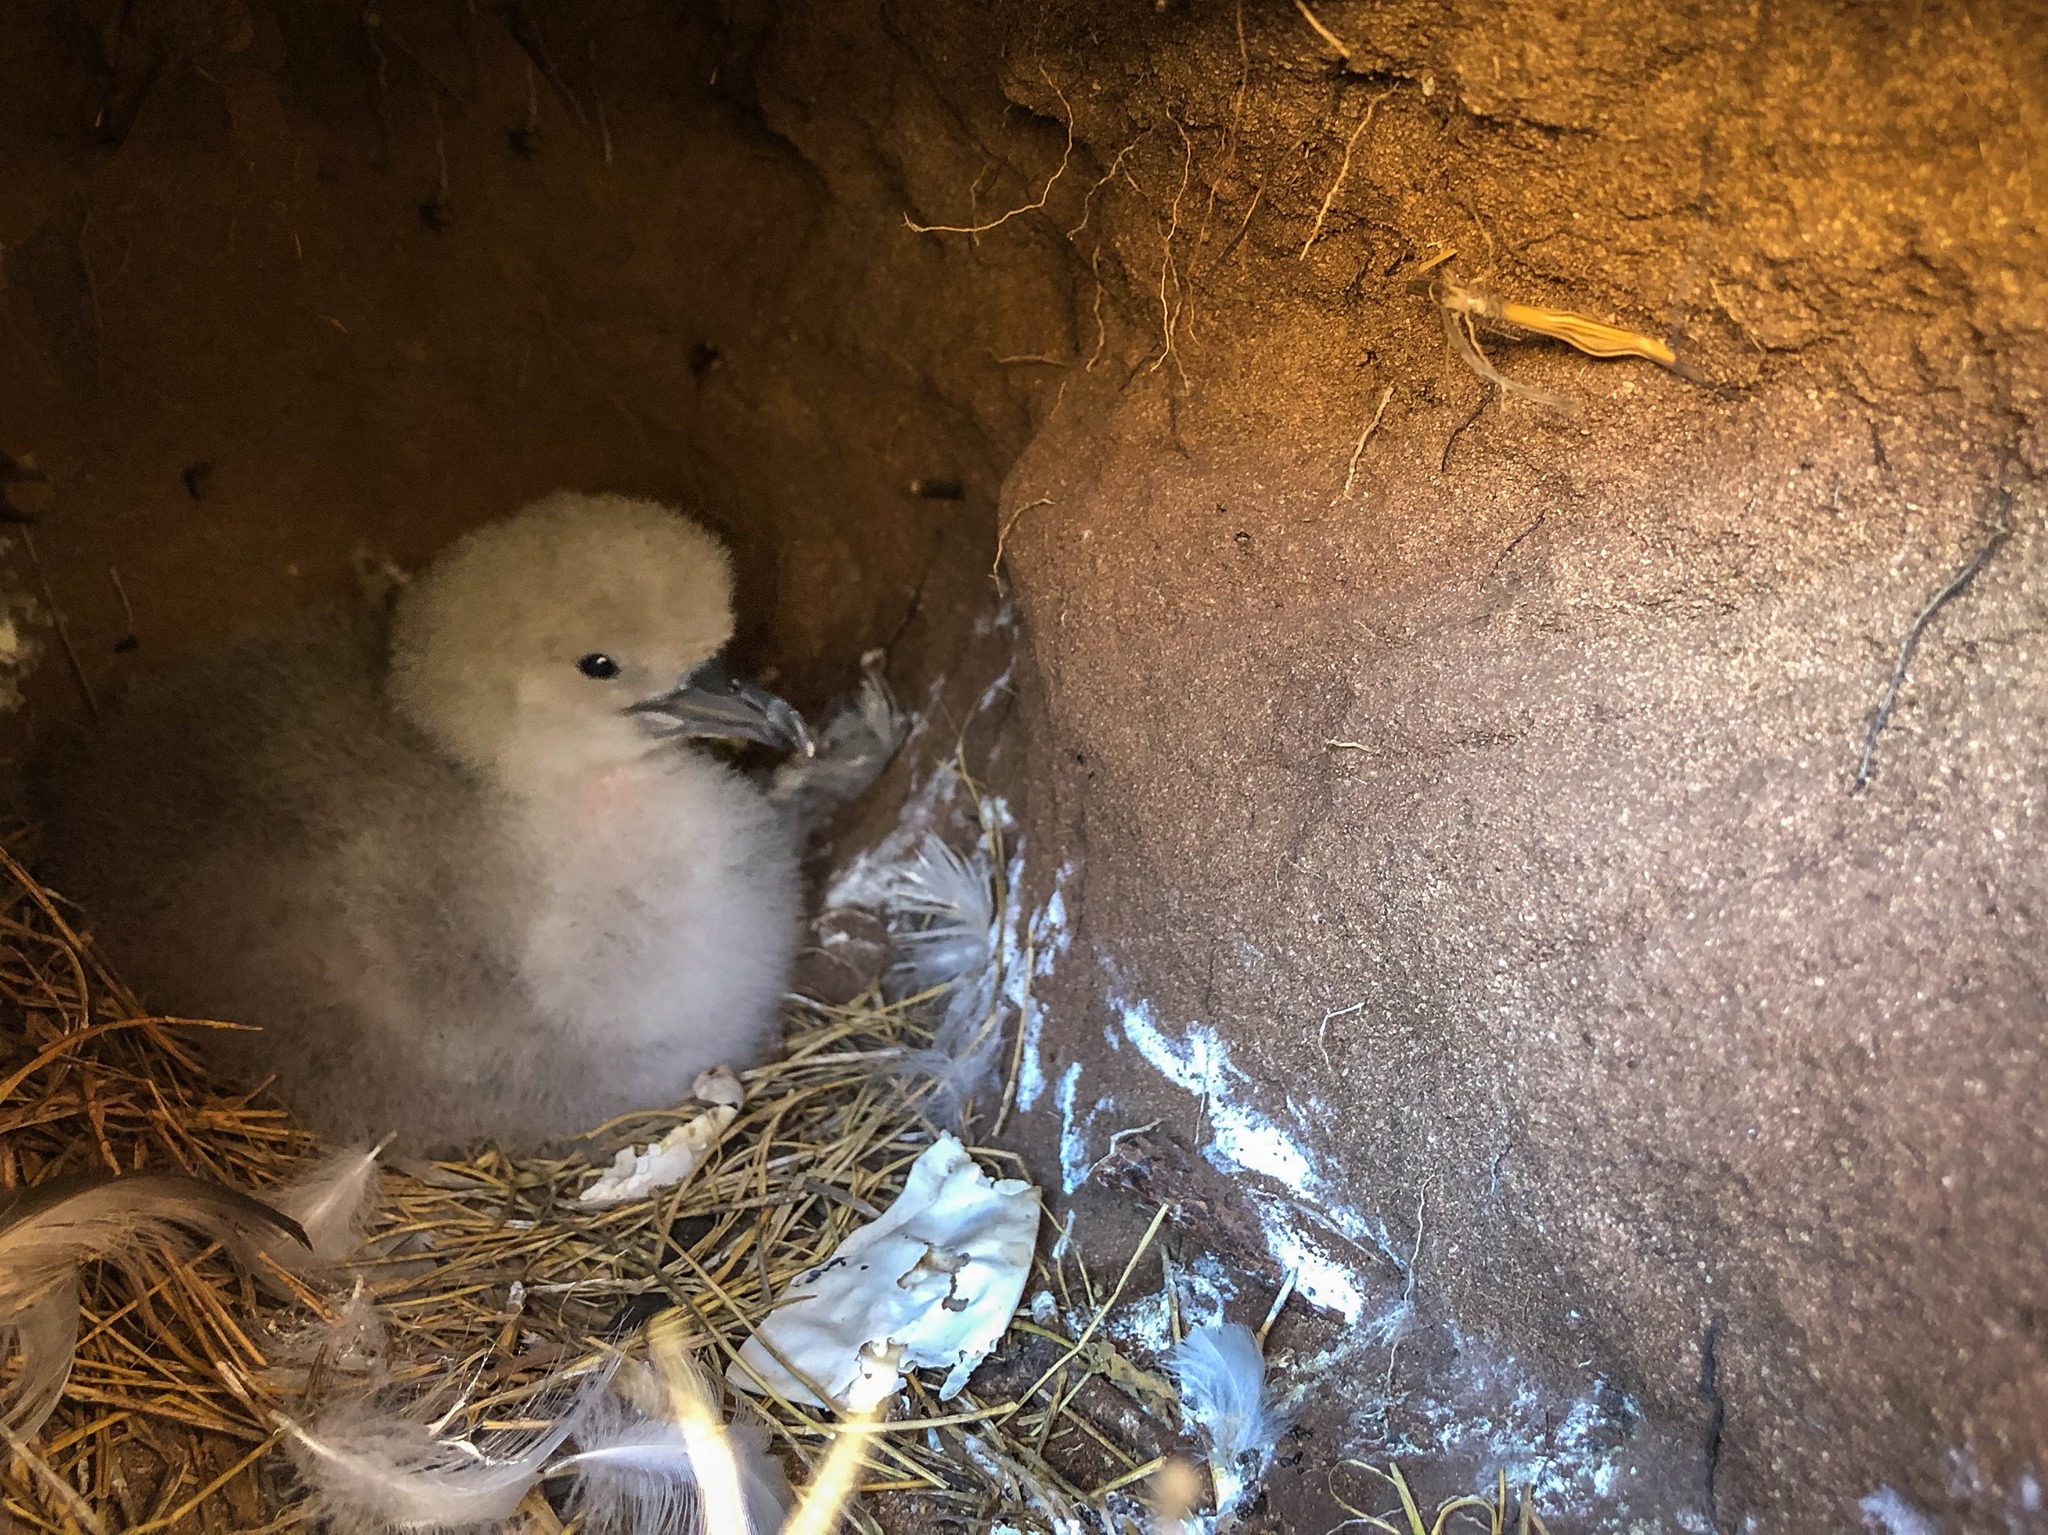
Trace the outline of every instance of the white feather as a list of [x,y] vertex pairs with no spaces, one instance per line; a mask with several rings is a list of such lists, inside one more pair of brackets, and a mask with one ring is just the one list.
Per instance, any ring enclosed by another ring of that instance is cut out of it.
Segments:
[[881,903],[898,951],[897,973],[916,991],[946,990],[945,1011],[930,1048],[907,1053],[896,1067],[935,1122],[956,1127],[968,1101],[991,1077],[1003,1042],[995,1017],[999,976],[996,890],[987,857],[979,847],[965,859],[936,835],[927,837],[916,858],[887,872],[880,882]]
[[469,1439],[440,1437],[417,1420],[353,1403],[308,1426],[280,1414],[275,1421],[287,1432],[291,1454],[313,1495],[312,1510],[332,1535],[419,1535],[472,1530],[510,1517],[576,1424],[578,1408],[573,1406],[545,1428]]
[[[575,1474],[571,1508],[591,1535],[703,1535],[703,1515],[698,1493],[698,1474],[680,1427],[672,1421],[648,1416],[613,1394],[595,1404],[576,1429],[577,1452],[548,1467],[548,1475]],[[713,1532],[709,1535],[771,1535],[781,1527],[790,1502],[789,1486],[780,1465],[768,1451],[765,1429],[736,1423],[725,1428],[722,1438],[732,1454],[747,1515],[747,1530]]]
[[266,1250],[285,1267],[294,1271],[341,1262],[356,1250],[377,1196],[378,1148],[353,1148],[324,1157],[299,1176],[265,1192],[265,1201],[298,1222],[309,1244],[304,1248],[282,1242],[266,1243]]
[[0,1419],[10,1432],[25,1439],[39,1430],[60,1399],[72,1365],[77,1331],[77,1274],[80,1263],[94,1259],[122,1260],[145,1239],[173,1239],[180,1231],[201,1233],[245,1252],[252,1242],[298,1237],[295,1225],[268,1206],[223,1185],[168,1174],[137,1174],[119,1178],[61,1179],[18,1191],[0,1213],[0,1357],[16,1359],[12,1380],[0,1389]]
[[0,1360],[12,1356],[20,1360],[17,1372],[0,1399],[0,1419],[11,1432],[24,1439],[38,1432],[60,1401],[72,1366],[77,1341],[78,1301],[75,1280],[67,1277],[46,1293],[15,1312],[0,1327]]
[[1173,1349],[1166,1360],[1178,1388],[1183,1421],[1197,1429],[1207,1451],[1216,1493],[1219,1529],[1246,1494],[1263,1477],[1288,1418],[1269,1400],[1265,1390],[1265,1363],[1256,1334],[1240,1323],[1222,1323],[1198,1327]]
[[896,1064],[896,1075],[910,1084],[912,1093],[930,1118],[942,1127],[958,1129],[968,1101],[993,1079],[1003,1040],[995,1010],[995,974],[992,966],[975,984],[956,990],[929,1048],[906,1052]]
[[275,1364],[270,1378],[281,1394],[303,1394],[316,1367],[324,1380],[345,1379],[374,1389],[385,1384],[389,1357],[383,1320],[361,1279],[333,1322],[319,1322],[280,1337],[270,1353]]
[[991,968],[995,955],[995,900],[987,858],[978,850],[965,860],[936,835],[928,838],[914,860],[887,872],[882,882],[882,903],[899,952],[898,970],[919,990],[970,985]]
[[880,669],[880,652],[871,652],[864,660],[864,677],[857,695],[833,714],[818,739],[815,754],[782,764],[773,774],[768,792],[771,802],[793,809],[802,820],[813,820],[864,792],[885,769],[904,738],[908,724]]

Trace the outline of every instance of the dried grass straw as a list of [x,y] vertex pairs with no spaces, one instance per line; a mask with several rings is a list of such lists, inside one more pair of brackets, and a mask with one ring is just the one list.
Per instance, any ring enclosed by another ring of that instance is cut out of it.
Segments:
[[[393,1376],[446,1403],[451,1433],[515,1422],[550,1378],[608,1352],[643,1350],[648,1319],[666,1311],[704,1367],[722,1371],[786,1284],[894,1198],[934,1130],[888,1079],[887,1062],[930,1041],[929,998],[892,1002],[874,990],[842,1007],[791,999],[783,1058],[744,1075],[748,1102],[706,1166],[684,1185],[614,1209],[583,1209],[574,1197],[624,1140],[653,1140],[694,1111],[641,1115],[600,1128],[565,1156],[514,1158],[487,1149],[468,1161],[387,1165],[365,1260],[355,1265],[390,1329]],[[26,1531],[290,1530],[306,1527],[272,1414],[304,1412],[322,1371],[279,1367],[277,1340],[340,1304],[276,1274],[260,1286],[213,1248],[189,1256],[164,1249],[141,1255],[138,1278],[95,1264],[82,1277],[81,1341],[69,1391],[34,1448],[1,1449],[0,1519]],[[65,1172],[177,1170],[256,1190],[291,1175],[321,1149],[264,1095],[229,1092],[210,1079],[192,1045],[199,1032],[229,1025],[148,1016],[98,957],[64,904],[0,850],[0,1185],[14,1187]],[[876,1498],[897,1498],[889,1527],[939,1516],[977,1526],[1000,1514],[1039,1528],[1059,1511],[1098,1508],[1148,1471],[1157,1449],[1127,1440],[1128,1413],[1092,1414],[1075,1402],[1088,1379],[1159,1382],[1118,1353],[1098,1329],[1113,1293],[1083,1327],[1050,1328],[1019,1318],[985,1376],[1013,1382],[1010,1395],[984,1400],[972,1388],[942,1410],[914,1380],[894,1419],[862,1427],[852,1524],[879,1532]],[[837,1436],[830,1415],[772,1397],[735,1410],[766,1418],[798,1488],[810,1482]],[[1067,1295],[1067,1264],[1040,1260],[1037,1283]],[[537,1496],[527,1501],[528,1529],[562,1528]],[[1122,1272],[1133,1273],[1159,1231],[1158,1221]]]

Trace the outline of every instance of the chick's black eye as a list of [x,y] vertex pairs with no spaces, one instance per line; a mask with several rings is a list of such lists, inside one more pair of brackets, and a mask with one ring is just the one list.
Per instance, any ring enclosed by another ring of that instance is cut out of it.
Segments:
[[597,680],[610,680],[618,675],[620,669],[618,663],[608,655],[600,652],[594,652],[584,656],[577,663],[578,669],[587,677]]

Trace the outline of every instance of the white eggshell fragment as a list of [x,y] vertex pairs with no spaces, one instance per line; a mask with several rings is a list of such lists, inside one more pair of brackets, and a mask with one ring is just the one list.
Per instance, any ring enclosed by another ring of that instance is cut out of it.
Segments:
[[731,1071],[721,1066],[698,1076],[694,1088],[695,1097],[714,1106],[676,1128],[643,1150],[630,1146],[617,1152],[609,1168],[577,1196],[577,1203],[587,1208],[605,1208],[643,1198],[655,1191],[681,1184],[696,1170],[736,1118],[745,1093]]
[[812,1384],[843,1407],[849,1405],[851,1388],[885,1356],[900,1367],[891,1395],[906,1369],[943,1368],[948,1372],[939,1396],[952,1398],[1004,1333],[1021,1300],[1035,1246],[1040,1212],[1039,1190],[1025,1180],[990,1180],[954,1135],[946,1134],[914,1163],[902,1194],[879,1218],[849,1235],[830,1259],[798,1276],[728,1370],[728,1380],[737,1388],[763,1395],[765,1387],[795,1402],[824,1406]]

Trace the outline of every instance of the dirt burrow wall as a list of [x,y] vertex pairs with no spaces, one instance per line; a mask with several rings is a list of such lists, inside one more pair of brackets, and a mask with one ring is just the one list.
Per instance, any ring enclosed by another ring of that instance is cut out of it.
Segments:
[[[111,697],[134,675],[292,607],[352,593],[359,554],[418,564],[460,531],[562,484],[657,495],[696,512],[734,542],[741,581],[742,648],[778,662],[807,706],[848,686],[864,645],[893,639],[913,653],[961,600],[986,608],[994,491],[1029,426],[1024,399],[933,380],[920,361],[962,325],[938,276],[943,253],[911,247],[877,270],[872,236],[827,197],[815,170],[763,127],[752,101],[715,83],[750,46],[710,14],[641,5],[608,14],[427,3],[386,6],[49,2],[17,6],[0,32],[0,190],[1,446],[47,478],[14,494],[44,513],[34,535],[89,686]],[[18,534],[9,561],[44,620],[22,628],[43,661],[26,680],[30,734],[82,708]],[[870,326],[898,348],[846,344]]]
[[[1192,1179],[1205,1212],[1171,1240],[1177,1267],[1254,1322],[1288,1267],[1303,1287],[1275,1330],[1275,1355],[1318,1386],[1261,1516],[1271,1528],[1327,1528],[1342,1456],[1404,1446],[1464,1471],[1542,1468],[1560,1522],[1810,1529],[1943,1516],[1960,1528],[2038,1528],[2048,1376],[2042,1188],[2044,680],[2044,40],[2028,8],[1504,4],[796,5],[279,7],[138,0],[123,10],[45,3],[4,36],[0,446],[50,475],[37,548],[94,685],[347,583],[358,541],[404,560],[557,482],[646,490],[701,507],[739,549],[751,643],[813,704],[883,640],[908,691],[952,677],[951,718],[981,687],[996,544],[1019,625],[1026,869],[1046,948],[1022,1064],[1022,1142],[1104,1251]],[[1410,273],[1451,248],[1460,279],[1677,340],[1705,386],[1641,363],[1482,336],[1501,372],[1573,404],[1500,398],[1456,360]],[[1931,619],[1861,790],[1851,793],[1868,730],[1914,616],[1981,555],[1975,579]],[[54,652],[26,681],[32,725],[76,707]]]
[[[781,26],[756,75],[767,113],[850,205],[899,207],[951,253],[954,283],[995,285],[980,338],[1002,367],[1041,370],[1045,417],[1005,488],[1000,523],[1030,663],[1034,890],[1071,918],[1023,1071],[1039,1165],[1114,1224],[1129,1195],[1096,1194],[1117,1132],[1152,1124],[1234,1167],[1244,1229],[1330,1304],[1283,1344],[1320,1357],[1348,1399],[1311,1417],[1318,1448],[1271,1493],[1279,1527],[1315,1528],[1335,1447],[1385,1441],[1496,1464],[1529,1429],[1497,1402],[1503,1348],[1546,1379],[1581,1436],[1563,1502],[1768,1530],[1935,1518],[1969,1527],[2036,1526],[2048,1402],[2042,1282],[2044,615],[2039,489],[2048,264],[2038,195],[2048,71],[2024,10],[1338,5],[1020,12],[1005,25],[931,6],[867,12],[896,54],[825,11]],[[1673,336],[1709,383],[1540,344],[1493,350],[1518,381],[1572,397],[1569,412],[1498,399],[1456,361],[1408,274],[1449,248],[1503,293]],[[1865,768],[1867,734],[1915,615],[1973,564],[1974,581],[1933,619]],[[1064,315],[997,302],[1005,275],[1037,266],[1076,274]]]

